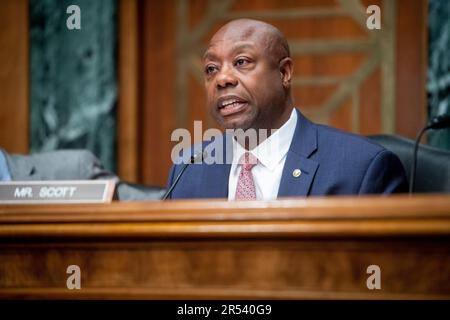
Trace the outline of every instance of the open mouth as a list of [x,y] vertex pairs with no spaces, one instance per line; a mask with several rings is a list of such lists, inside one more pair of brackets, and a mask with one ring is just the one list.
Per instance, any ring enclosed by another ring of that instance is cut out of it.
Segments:
[[228,96],[230,97],[226,97],[219,99],[218,105],[219,113],[223,116],[228,116],[237,113],[241,111],[247,106],[247,102],[244,100],[238,97],[232,96]]

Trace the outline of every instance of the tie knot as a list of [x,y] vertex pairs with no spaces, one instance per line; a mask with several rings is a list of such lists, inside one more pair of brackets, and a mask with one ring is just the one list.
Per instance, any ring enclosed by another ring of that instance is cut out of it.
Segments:
[[241,164],[244,170],[250,171],[258,162],[258,160],[256,156],[249,152],[246,152],[240,157],[239,164]]

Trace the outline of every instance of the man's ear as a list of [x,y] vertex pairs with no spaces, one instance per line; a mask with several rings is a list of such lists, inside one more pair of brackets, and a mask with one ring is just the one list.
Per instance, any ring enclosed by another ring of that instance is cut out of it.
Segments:
[[282,83],[285,88],[289,88],[291,83],[291,81],[293,74],[293,68],[294,68],[293,64],[293,60],[289,57],[285,57],[280,61],[279,66],[279,67]]

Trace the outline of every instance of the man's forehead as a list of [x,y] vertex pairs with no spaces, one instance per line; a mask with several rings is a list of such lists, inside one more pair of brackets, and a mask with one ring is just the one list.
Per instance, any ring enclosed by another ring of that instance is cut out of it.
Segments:
[[204,58],[212,56],[219,50],[219,54],[236,50],[234,47],[237,43],[244,42],[253,45],[254,50],[277,60],[290,55],[289,46],[284,36],[278,29],[271,25],[257,20],[247,19],[238,19],[230,22],[224,26],[213,36],[205,53]]
[[263,31],[260,27],[259,29],[253,25],[246,25],[235,23],[237,24],[230,24],[225,26],[218,31],[212,38],[210,42],[210,46],[221,42],[228,41],[232,41],[236,42],[241,41],[249,41],[258,42],[263,35]]
[[217,49],[218,49],[222,46],[229,50],[231,52],[233,52],[241,50],[252,50],[257,48],[257,45],[252,41],[244,41],[232,42],[231,45],[225,40],[223,41],[218,41],[210,44],[205,53],[204,56],[206,58],[214,54],[216,50]]
[[217,58],[217,51],[220,50],[221,45],[222,43],[223,47],[227,49],[230,53],[237,52],[243,50],[254,50],[256,47],[254,43],[252,42],[247,41],[243,41],[233,42],[232,46],[227,45],[227,43],[223,41],[219,41],[221,42],[217,42],[214,44],[210,45],[203,56],[204,60]]
[[223,30],[222,29],[214,35],[209,44],[204,56],[205,58],[212,54],[217,48],[224,46],[231,51],[241,50],[248,49],[256,49],[260,48],[265,45],[265,42],[262,35],[253,28],[238,28]]

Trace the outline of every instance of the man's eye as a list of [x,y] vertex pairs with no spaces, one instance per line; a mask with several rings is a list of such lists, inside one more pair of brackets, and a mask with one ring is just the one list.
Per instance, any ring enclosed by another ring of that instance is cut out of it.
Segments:
[[250,62],[246,59],[244,58],[240,58],[236,60],[235,63],[236,66],[242,66],[247,64]]
[[209,75],[210,74],[211,74],[217,70],[218,69],[214,66],[208,65],[210,66],[206,66],[205,69],[205,73]]

